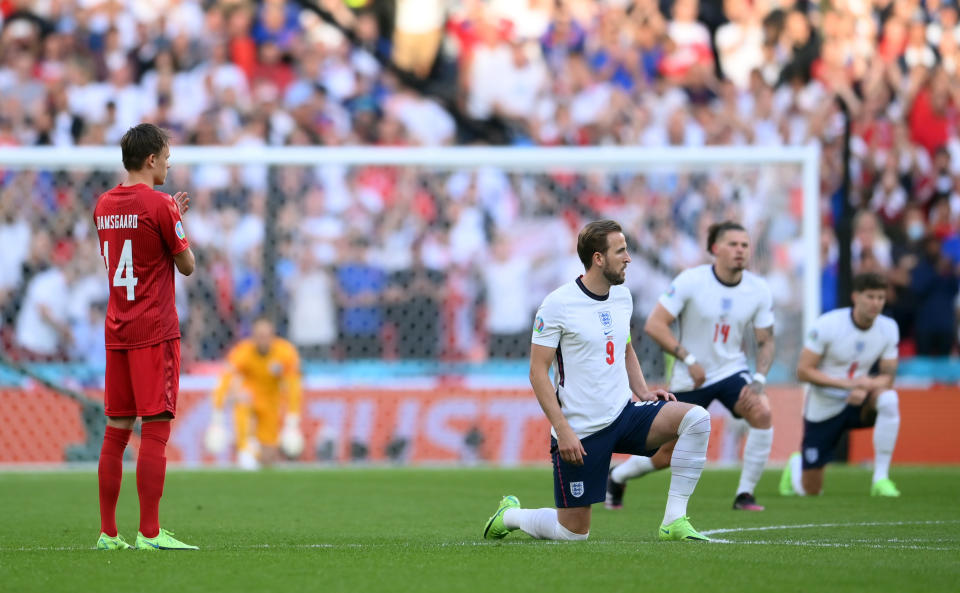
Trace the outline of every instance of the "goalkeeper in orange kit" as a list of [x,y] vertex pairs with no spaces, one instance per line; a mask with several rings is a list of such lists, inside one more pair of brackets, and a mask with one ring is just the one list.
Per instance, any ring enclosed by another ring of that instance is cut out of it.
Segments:
[[258,469],[261,464],[270,464],[279,458],[278,446],[288,458],[297,458],[302,451],[304,443],[300,425],[301,386],[299,357],[295,348],[289,341],[276,336],[274,325],[269,319],[261,318],[253,323],[251,336],[235,345],[228,355],[227,366],[213,394],[214,409],[212,422],[206,434],[205,442],[208,450],[215,454],[222,452],[227,444],[224,409],[228,400],[233,402],[237,458],[238,465],[245,469]]

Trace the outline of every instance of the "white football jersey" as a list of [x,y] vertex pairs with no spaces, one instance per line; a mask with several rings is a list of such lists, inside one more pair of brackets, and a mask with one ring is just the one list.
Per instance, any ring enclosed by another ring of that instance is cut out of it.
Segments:
[[[818,369],[834,378],[857,378],[866,376],[878,360],[896,360],[898,355],[899,329],[894,319],[879,315],[869,329],[862,330],[853,323],[851,307],[829,311],[818,318],[804,340],[804,348],[822,356]],[[840,413],[846,406],[847,390],[823,387],[807,384],[806,389],[806,398],[803,417],[812,422],[823,421]]]
[[578,437],[583,438],[606,427],[616,419],[632,398],[624,360],[625,351],[630,335],[630,324],[633,308],[632,299],[628,289],[622,286],[612,286],[608,295],[601,297],[589,292],[579,278],[561,286],[546,297],[537,312],[532,338],[533,344],[556,348],[554,375],[556,391],[562,412]]
[[[706,372],[706,379],[702,388],[748,369],[746,356],[743,350],[743,339],[749,325],[762,329],[773,326],[772,294],[766,282],[757,275],[745,270],[739,283],[731,286],[723,283],[716,277],[712,265],[706,264],[685,270],[675,278],[667,292],[660,297],[659,302],[669,313],[678,319],[680,343],[695,356]],[[669,388],[674,392],[692,391],[694,383],[686,366],[679,359],[674,366]]]

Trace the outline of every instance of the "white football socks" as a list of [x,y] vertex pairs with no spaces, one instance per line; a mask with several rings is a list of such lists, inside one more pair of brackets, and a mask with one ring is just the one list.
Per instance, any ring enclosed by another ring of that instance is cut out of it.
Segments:
[[703,408],[698,406],[689,410],[682,419],[678,429],[678,439],[672,455],[671,463],[672,473],[663,523],[666,525],[681,517],[686,515],[687,503],[697,484],[705,464],[711,426],[709,413]]
[[743,454],[743,466],[739,483],[736,494],[745,493],[753,494],[755,488],[762,474],[771,450],[773,439],[773,428],[761,429],[750,427]]
[[802,459],[801,455],[793,455],[789,460],[791,482],[794,490],[797,495],[802,496],[806,495],[805,491],[803,487],[802,476],[803,471],[802,464]]
[[537,539],[575,541],[586,540],[589,534],[578,534],[570,531],[560,524],[557,517],[557,509],[551,508],[527,509],[511,508],[504,511],[503,517],[504,525],[509,529],[519,529]]
[[639,477],[651,472],[656,469],[649,457],[639,456],[632,456],[624,462],[618,465],[612,470],[611,475],[614,482],[621,484],[632,478]]
[[873,441],[875,453],[875,464],[873,476],[873,482],[888,478],[891,460],[898,434],[900,418],[897,392],[892,390],[886,390],[877,397],[877,416],[874,428]]

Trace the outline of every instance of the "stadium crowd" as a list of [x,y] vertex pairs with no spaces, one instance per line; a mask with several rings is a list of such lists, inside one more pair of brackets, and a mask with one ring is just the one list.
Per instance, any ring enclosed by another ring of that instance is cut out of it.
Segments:
[[[550,287],[578,272],[578,260],[554,257],[585,219],[611,215],[624,223],[636,255],[631,274],[638,316],[645,315],[676,272],[706,260],[703,231],[713,220],[743,219],[755,242],[755,268],[770,279],[777,300],[778,328],[799,328],[799,173],[780,169],[618,174],[522,174],[490,169],[441,172],[403,168],[175,166],[177,146],[439,146],[457,144],[683,146],[820,144],[825,310],[836,306],[837,244],[832,231],[843,181],[844,109],[852,122],[850,195],[857,210],[852,247],[855,269],[885,271],[893,284],[889,310],[901,326],[904,354],[949,355],[954,347],[960,264],[960,144],[956,124],[960,94],[958,6],[944,0],[839,0],[823,5],[785,0],[666,1],[640,0],[396,0],[390,20],[369,1],[318,0],[338,27],[289,0],[0,0],[0,146],[115,145],[125,130],[143,120],[158,123],[174,136],[170,189],[190,191],[193,201],[185,222],[203,274],[177,282],[186,362],[218,359],[261,313],[266,289],[279,302],[280,328],[309,358],[373,357],[461,360],[523,356],[534,306]],[[6,349],[25,360],[79,360],[101,365],[106,288],[89,215],[96,196],[119,180],[116,171],[20,171],[0,169],[0,321]],[[276,286],[264,286],[264,250],[269,244]],[[385,57],[415,75],[411,79],[384,65]]]

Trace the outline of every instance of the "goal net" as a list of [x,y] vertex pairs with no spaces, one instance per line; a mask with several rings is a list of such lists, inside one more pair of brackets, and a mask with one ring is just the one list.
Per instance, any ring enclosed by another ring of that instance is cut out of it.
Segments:
[[[202,446],[212,407],[210,395],[230,349],[261,315],[274,320],[280,335],[294,342],[301,356],[304,388],[302,423],[307,443],[300,460],[326,462],[465,463],[533,463],[545,460],[547,426],[527,382],[530,327],[536,307],[547,292],[583,272],[574,250],[578,228],[592,219],[613,218],[623,226],[633,258],[625,281],[634,296],[633,341],[650,383],[663,381],[666,357],[642,332],[643,322],[670,281],[682,269],[710,261],[704,246],[707,226],[731,218],[749,229],[753,250],[751,269],[770,282],[775,301],[777,356],[769,381],[792,387],[803,331],[819,312],[819,152],[814,148],[505,148],[246,148],[174,146],[165,192],[189,191],[192,205],[183,222],[197,258],[197,273],[176,279],[183,357],[179,409],[168,458],[186,464],[230,464],[233,452],[212,456]],[[102,432],[103,328],[107,288],[91,213],[96,196],[123,179],[118,148],[83,147],[74,150],[0,149],[0,232],[4,245],[0,275],[2,362],[0,366],[0,411],[10,427],[0,435],[0,465],[95,460]],[[711,445],[714,460],[725,454]]]

